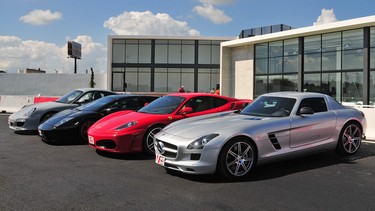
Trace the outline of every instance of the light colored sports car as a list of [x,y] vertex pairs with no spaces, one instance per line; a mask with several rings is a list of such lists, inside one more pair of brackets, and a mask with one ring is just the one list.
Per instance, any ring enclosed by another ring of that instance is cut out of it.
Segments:
[[156,156],[156,163],[163,166],[168,170],[175,170],[191,174],[208,174],[217,172],[228,179],[236,179],[245,177],[252,172],[255,166],[269,162],[318,152],[324,150],[334,150],[343,155],[352,155],[358,151],[366,130],[367,124],[364,114],[356,109],[345,107],[329,96],[317,93],[283,92],[265,94],[259,97],[240,112],[224,112],[181,120],[171,124],[156,134],[154,141]]
[[77,89],[70,92],[53,102],[49,102],[39,103],[28,105],[24,107],[20,110],[10,115],[8,119],[9,128],[14,130],[17,132],[26,132],[37,131],[39,124],[41,123],[53,115],[63,110],[67,109],[71,109],[100,98],[108,95],[112,95],[117,94],[110,91],[98,89],[90,88],[84,88],[82,89]]

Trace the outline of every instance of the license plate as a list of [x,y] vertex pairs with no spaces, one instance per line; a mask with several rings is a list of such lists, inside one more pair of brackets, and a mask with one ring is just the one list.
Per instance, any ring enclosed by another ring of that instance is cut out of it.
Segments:
[[164,156],[157,154],[156,153],[155,162],[156,163],[160,165],[164,166],[165,162],[165,156]]
[[94,142],[94,137],[90,136],[88,136],[89,144],[94,145],[95,145]]

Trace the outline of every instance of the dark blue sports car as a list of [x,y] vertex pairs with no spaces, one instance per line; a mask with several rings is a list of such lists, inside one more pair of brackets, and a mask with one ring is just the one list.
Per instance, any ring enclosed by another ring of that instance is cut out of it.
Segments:
[[137,110],[159,97],[154,96],[134,95],[110,95],[84,105],[73,109],[67,109],[56,114],[41,124],[38,128],[39,135],[43,141],[52,143],[79,139],[80,141],[87,142],[87,131],[90,126],[103,117],[112,113],[123,110]]

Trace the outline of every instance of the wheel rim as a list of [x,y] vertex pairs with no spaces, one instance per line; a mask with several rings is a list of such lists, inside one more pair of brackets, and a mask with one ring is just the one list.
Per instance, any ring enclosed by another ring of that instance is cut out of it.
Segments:
[[226,155],[226,165],[227,169],[232,175],[237,176],[242,176],[249,172],[253,164],[254,158],[254,153],[253,148],[249,143],[243,142],[237,142],[230,147]]
[[90,127],[94,124],[94,121],[86,121],[88,122],[84,122],[81,127],[80,130],[81,137],[85,140],[89,139],[86,137],[88,136],[87,132]]
[[159,127],[157,127],[152,129],[151,129],[148,134],[147,137],[146,141],[147,147],[151,152],[152,152],[156,151],[154,149],[154,136],[163,128]]
[[347,153],[353,153],[355,152],[359,149],[361,142],[362,137],[360,128],[358,126],[354,125],[349,125],[345,130],[342,136],[343,143],[343,147]]

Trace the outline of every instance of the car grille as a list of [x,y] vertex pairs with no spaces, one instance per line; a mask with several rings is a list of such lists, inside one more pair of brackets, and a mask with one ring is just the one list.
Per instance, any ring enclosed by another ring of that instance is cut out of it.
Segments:
[[170,158],[175,158],[177,157],[178,147],[175,145],[162,141],[158,139],[156,139],[157,145],[156,145],[160,153],[164,156]]

